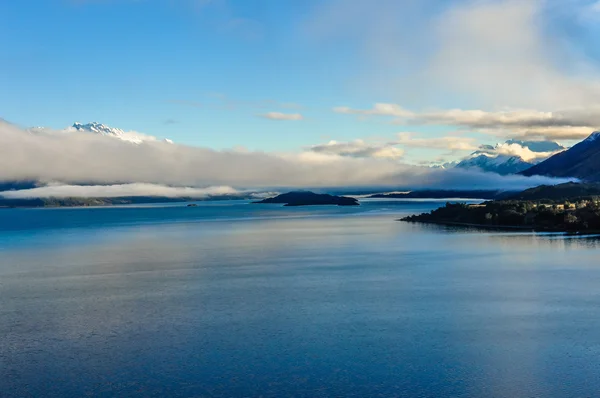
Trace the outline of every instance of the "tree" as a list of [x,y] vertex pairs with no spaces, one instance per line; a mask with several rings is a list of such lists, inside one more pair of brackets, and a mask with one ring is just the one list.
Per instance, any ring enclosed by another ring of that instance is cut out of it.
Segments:
[[578,217],[576,216],[572,213],[567,213],[565,216],[565,223],[571,225],[577,224],[579,221]]

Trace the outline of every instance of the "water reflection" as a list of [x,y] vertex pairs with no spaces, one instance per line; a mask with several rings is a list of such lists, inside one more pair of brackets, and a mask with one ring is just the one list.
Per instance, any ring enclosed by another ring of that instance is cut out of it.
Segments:
[[221,222],[175,222],[78,226],[32,234],[21,231],[2,235],[0,257],[0,391],[9,396],[174,396],[452,396],[475,397],[556,396],[593,396],[600,387],[599,333],[600,275],[596,259],[598,238],[481,231],[459,231],[394,221],[396,209],[380,211],[375,206],[368,214],[321,214]]
[[411,230],[416,231],[420,231],[433,234],[453,234],[466,235],[471,239],[489,238],[512,245],[532,246],[539,247],[545,244],[558,249],[585,249],[583,248],[595,249],[600,247],[600,235],[596,234],[576,234],[523,231],[493,230],[469,226],[451,226],[443,225],[411,223]]

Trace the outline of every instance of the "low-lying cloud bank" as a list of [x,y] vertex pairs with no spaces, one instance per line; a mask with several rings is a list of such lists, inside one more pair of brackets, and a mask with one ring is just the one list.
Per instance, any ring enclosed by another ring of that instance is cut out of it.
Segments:
[[[43,184],[54,182],[70,185],[103,185],[97,188],[88,187],[78,191],[81,196],[107,196],[109,191],[121,196],[134,190],[140,195],[149,195],[157,189],[143,184],[200,188],[207,187],[233,187],[237,189],[271,189],[345,187],[391,187],[453,189],[522,189],[542,184],[551,184],[565,181],[543,177],[501,176],[474,171],[456,170],[437,170],[425,167],[409,166],[392,159],[358,158],[309,151],[296,154],[271,154],[262,152],[218,151],[210,149],[151,141],[134,144],[105,136],[79,132],[63,133],[25,131],[0,120],[0,181],[39,181]],[[50,186],[39,192],[56,192],[57,188]],[[181,196],[190,196],[184,187]],[[139,184],[134,187],[121,184]]]
[[0,192],[0,196],[9,199],[18,199],[47,198],[51,197],[58,198],[81,197],[105,197],[109,198],[122,197],[129,197],[150,196],[157,197],[178,198],[187,197],[201,199],[215,196],[232,195],[240,195],[244,193],[231,187],[224,186],[220,186],[204,188],[180,187],[174,187],[154,184],[140,183],[133,183],[131,184],[103,185],[52,185],[28,189]]

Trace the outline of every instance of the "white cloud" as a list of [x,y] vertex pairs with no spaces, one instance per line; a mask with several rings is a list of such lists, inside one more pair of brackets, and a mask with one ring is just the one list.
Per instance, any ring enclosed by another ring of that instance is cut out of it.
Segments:
[[261,117],[272,120],[276,120],[295,121],[303,120],[303,115],[298,113],[288,114],[290,113],[273,112],[269,112],[269,113],[258,115]]
[[525,161],[534,163],[540,160],[546,159],[562,150],[558,150],[553,152],[535,152],[527,147],[514,143],[509,144],[505,143],[501,143],[495,147],[493,153],[499,155],[512,157],[513,156],[517,156]]
[[502,135],[513,138],[539,140],[576,140],[578,141],[586,138],[594,131],[598,128],[590,126],[591,127],[541,127],[519,128],[512,129],[509,131],[497,129],[495,130],[491,129],[490,132],[496,135]]
[[397,159],[401,158],[405,152],[401,149],[396,147],[394,143],[388,144],[369,144],[361,140],[357,140],[349,142],[339,142],[333,140],[325,144],[316,145],[311,147],[310,150],[317,153],[333,155],[345,157],[364,158]]
[[459,125],[472,128],[523,126],[528,126],[569,125],[571,121],[566,121],[562,115],[549,112],[542,112],[527,110],[521,110],[490,112],[479,110],[472,110],[452,109],[448,110],[435,112],[426,112],[415,116],[413,120],[417,123],[434,124],[444,124]]
[[238,194],[242,192],[230,187],[224,186],[220,186],[204,188],[176,187],[144,183],[132,183],[130,184],[100,185],[51,185],[29,189],[14,191],[8,191],[0,192],[0,196],[9,199],[43,198],[48,197],[64,198],[69,197],[126,197],[149,196],[156,196],[172,198],[185,197],[190,197],[199,199],[212,196]]
[[431,138],[416,138],[413,133],[398,133],[398,139],[397,143],[405,146],[435,149],[466,151],[476,150],[478,147],[475,142],[475,138],[454,136],[446,136]]
[[400,106],[395,104],[381,103],[376,103],[372,109],[355,109],[347,107],[337,107],[332,110],[337,113],[348,114],[352,114],[364,116],[392,116],[402,118],[408,118],[413,116],[413,113],[405,109]]
[[165,143],[158,141],[147,141],[136,145],[106,136],[77,132],[70,133],[50,132],[31,133],[0,120],[0,181],[39,181],[43,183],[60,182],[66,185],[118,185],[138,183],[188,187],[233,187],[237,189],[260,189],[377,186],[381,187],[494,188],[520,189],[542,184],[563,181],[541,177],[529,178],[518,176],[503,177],[495,175],[472,172],[433,170],[429,168],[412,166],[389,160],[389,156],[364,158],[333,155],[308,151],[297,154],[270,154],[262,152],[218,151],[204,148]]
[[600,113],[596,113],[599,109],[595,108],[590,110],[574,109],[552,112],[544,112],[532,110],[511,110],[491,112],[479,110],[466,110],[456,109],[432,112],[425,112],[414,116],[408,123],[434,125],[450,125],[473,131],[485,132],[504,137],[515,137],[554,140],[562,139],[577,140],[585,138],[600,125]]
[[[395,116],[393,123],[401,125],[430,125],[453,126],[472,131],[488,133],[503,137],[545,139],[549,140],[564,139],[573,140],[585,138],[600,125],[600,107],[580,108],[574,108],[552,112],[543,112],[529,109],[493,111],[453,109],[417,112],[409,111],[397,104],[377,104],[371,109],[361,109],[343,108],[345,114],[389,116]],[[386,113],[378,112],[378,109],[403,109],[402,113]],[[456,140],[455,136],[447,139]]]
[[586,107],[592,104],[600,104],[600,69],[587,56],[586,46],[594,45],[591,40],[582,41],[580,35],[573,35],[561,25],[566,19],[572,28],[591,34],[590,27],[575,17],[577,10],[589,10],[590,1],[538,0],[466,0],[442,2],[435,0],[378,1],[376,5],[370,0],[325,0],[316,7],[304,27],[320,46],[337,46],[341,42],[348,47],[357,50],[356,61],[360,75],[348,80],[363,90],[390,98],[405,104],[445,104],[449,98],[472,107],[489,109],[501,107],[543,109],[559,109],[572,106]]
[[453,92],[469,96],[493,106],[526,106],[547,107],[585,105],[600,100],[600,92],[597,79],[578,77],[562,71],[556,59],[561,53],[560,43],[556,38],[543,32],[542,2],[530,0],[491,1],[467,2],[451,9],[437,20],[433,30],[440,43],[439,49],[424,72],[430,75],[433,83],[442,85]]

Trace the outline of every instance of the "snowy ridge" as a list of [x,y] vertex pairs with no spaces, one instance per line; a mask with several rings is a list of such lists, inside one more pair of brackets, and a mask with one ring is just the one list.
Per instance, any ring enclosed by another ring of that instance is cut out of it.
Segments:
[[[156,137],[155,137],[132,131],[127,132],[121,129],[108,126],[102,123],[94,122],[84,124],[76,122],[71,126],[65,130],[69,132],[84,132],[98,134],[105,136],[113,137],[130,143],[139,144],[150,141],[158,141]],[[174,142],[168,139],[165,139],[161,141],[163,142],[171,144]]]
[[567,149],[555,142],[543,141],[538,142],[528,141],[509,140],[495,145],[482,145],[479,150],[474,152],[469,156],[461,161],[456,167],[465,169],[476,168],[486,171],[493,172],[500,174],[511,174],[518,173],[525,170],[557,153]]
[[122,138],[125,134],[125,133],[122,129],[114,128],[108,126],[97,122],[87,123],[89,124],[84,124],[76,122],[70,127],[77,131],[85,131],[97,133],[103,135],[113,136],[118,138]]

